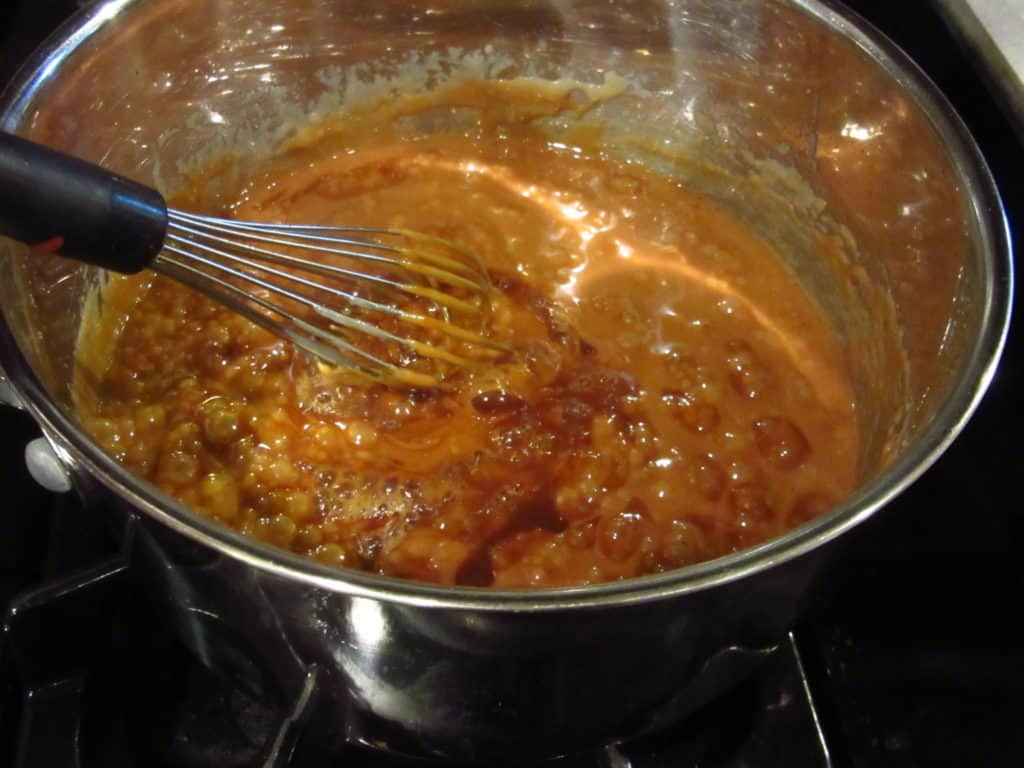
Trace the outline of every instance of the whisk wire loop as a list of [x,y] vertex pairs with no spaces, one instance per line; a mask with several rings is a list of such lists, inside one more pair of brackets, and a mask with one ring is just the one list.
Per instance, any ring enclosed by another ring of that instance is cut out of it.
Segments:
[[[374,379],[412,386],[442,386],[448,373],[503,354],[504,347],[480,331],[490,310],[490,280],[484,267],[470,250],[437,237],[403,229],[314,225],[278,225],[210,217],[170,210],[165,245],[152,264],[153,268],[200,290],[328,364],[347,368]],[[382,349],[388,346],[401,351],[397,362]],[[302,315],[284,305],[285,301],[305,311]],[[419,359],[419,371],[405,363]],[[358,340],[377,342],[369,348]],[[309,277],[328,277],[329,283]]]

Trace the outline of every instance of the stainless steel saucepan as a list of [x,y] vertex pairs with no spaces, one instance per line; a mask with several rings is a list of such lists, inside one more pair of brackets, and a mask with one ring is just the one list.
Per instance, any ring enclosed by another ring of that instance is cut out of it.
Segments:
[[0,360],[10,386],[1,390],[31,412],[42,428],[54,488],[67,477],[96,513],[131,519],[133,560],[182,636],[208,664],[251,675],[253,668],[303,706],[315,731],[328,738],[414,755],[483,760],[556,755],[655,728],[690,711],[749,669],[793,625],[843,534],[886,504],[925,471],[963,427],[992,377],[1008,325],[1012,277],[1010,242],[997,190],[971,137],[939,92],[898,49],[835,3],[812,0],[480,0],[383,0],[370,4],[344,0],[102,0],[83,9],[35,54],[0,100],[0,126],[170,192],[204,156],[264,152],[310,114],[341,108],[373,77],[420,74],[431,66],[472,68],[481,77],[566,77],[599,84],[611,72],[630,83],[625,92],[585,117],[614,127],[609,136],[646,136],[643,158],[729,206],[779,250],[836,323],[856,389],[864,443],[859,491],[835,510],[763,546],[676,572],[584,588],[513,592],[432,586],[332,568],[253,541],[194,514],[108,458],[79,427],[70,406],[69,381],[83,299],[98,278],[95,269],[0,244]]

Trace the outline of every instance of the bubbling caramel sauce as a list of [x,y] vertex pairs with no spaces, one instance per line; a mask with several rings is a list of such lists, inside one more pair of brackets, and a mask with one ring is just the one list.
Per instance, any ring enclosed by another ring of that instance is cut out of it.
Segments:
[[80,339],[77,408],[88,429],[119,461],[193,509],[253,536],[338,566],[439,583],[508,588],[582,585],[665,571],[734,552],[777,536],[828,509],[855,487],[858,438],[852,392],[832,330],[780,258],[720,205],[649,169],[608,152],[599,135],[570,142],[541,129],[531,118],[562,108],[544,97],[532,111],[479,87],[452,103],[488,108],[458,131],[419,131],[417,120],[355,120],[307,135],[261,165],[199,179],[173,202],[179,207],[261,221],[406,227],[460,242],[477,251],[496,285],[490,333],[514,351],[496,364],[473,369],[448,390],[405,390],[364,383],[320,368],[286,343],[184,286],[151,275],[113,280],[104,293],[104,311]]

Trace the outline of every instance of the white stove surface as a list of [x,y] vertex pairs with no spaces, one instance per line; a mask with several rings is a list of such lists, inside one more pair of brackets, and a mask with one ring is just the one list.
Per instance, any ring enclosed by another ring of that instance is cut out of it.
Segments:
[[967,4],[973,11],[1007,61],[1015,71],[1019,79],[1024,83],[1024,0],[966,0]]

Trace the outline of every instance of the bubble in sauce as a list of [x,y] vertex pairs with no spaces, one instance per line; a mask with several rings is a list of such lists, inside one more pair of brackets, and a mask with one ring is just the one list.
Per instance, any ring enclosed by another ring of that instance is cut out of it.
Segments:
[[758,486],[752,485],[741,485],[731,489],[729,498],[730,508],[739,525],[743,527],[769,522],[772,516],[772,510],[768,503],[764,490]]
[[490,390],[481,393],[472,398],[471,403],[476,411],[486,416],[494,417],[517,412],[525,407],[526,403],[522,398],[502,390]]
[[565,537],[568,544],[575,549],[580,550],[590,549],[596,540],[598,523],[598,519],[591,519],[574,525],[566,532]]
[[687,463],[686,469],[688,482],[705,498],[711,501],[718,501],[724,493],[728,480],[727,473],[717,461],[709,456],[700,456]]
[[744,399],[755,399],[764,393],[769,383],[769,373],[767,368],[756,356],[752,348],[747,342],[739,340],[732,340],[726,344],[727,353],[726,362],[729,371],[728,376],[730,384],[736,393]]
[[803,433],[792,421],[778,417],[765,417],[754,422],[753,429],[758,450],[765,459],[774,465],[783,469],[792,470],[803,464],[811,454],[811,445]]
[[703,546],[703,534],[696,526],[683,520],[673,520],[669,530],[664,536],[661,543],[660,556],[665,566],[669,568],[676,568],[700,560],[702,556]]
[[622,511],[602,519],[598,527],[598,545],[601,552],[612,561],[622,562],[633,556],[639,549],[643,539],[643,518],[646,508],[641,500],[634,498]]
[[662,394],[662,402],[670,407],[675,418],[690,431],[697,434],[711,433],[720,425],[721,417],[717,408],[713,405],[703,401],[699,395],[692,391],[666,390]]

